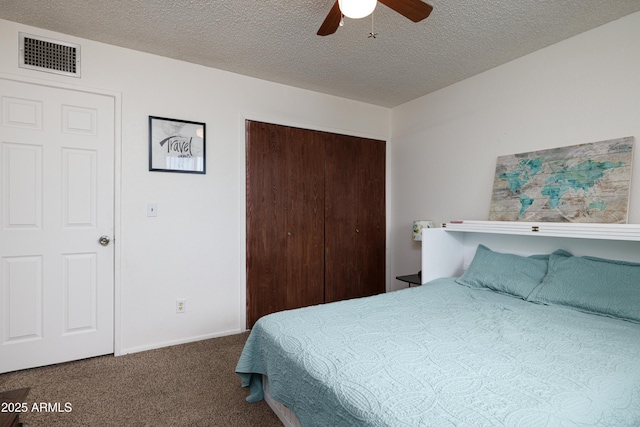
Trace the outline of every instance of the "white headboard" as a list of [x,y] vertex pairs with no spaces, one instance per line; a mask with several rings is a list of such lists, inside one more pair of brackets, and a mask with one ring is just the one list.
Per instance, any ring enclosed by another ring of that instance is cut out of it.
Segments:
[[592,256],[636,262],[640,263],[640,224],[586,224],[564,223],[539,223],[488,221],[461,221],[463,222],[442,224],[444,228],[423,229],[422,244],[422,282],[425,283],[436,278],[459,276],[472,260],[478,245],[482,244],[497,252],[525,255],[550,253],[558,249],[564,249],[578,256]]

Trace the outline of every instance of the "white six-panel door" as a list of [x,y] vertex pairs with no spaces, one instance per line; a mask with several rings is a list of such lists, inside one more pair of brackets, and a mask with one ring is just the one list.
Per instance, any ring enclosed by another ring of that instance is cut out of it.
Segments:
[[15,81],[0,77],[0,373],[112,353],[114,349],[113,327],[114,299],[114,242],[103,246],[99,241],[101,235],[113,240],[114,208],[114,149],[115,109],[113,97],[92,93]]

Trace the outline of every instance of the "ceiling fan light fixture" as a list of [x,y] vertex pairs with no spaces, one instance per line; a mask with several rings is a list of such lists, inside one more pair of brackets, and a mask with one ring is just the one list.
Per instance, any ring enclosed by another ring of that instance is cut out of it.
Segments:
[[339,6],[341,11],[343,15],[353,19],[358,19],[363,18],[371,14],[374,10],[377,4],[377,0],[338,0]]

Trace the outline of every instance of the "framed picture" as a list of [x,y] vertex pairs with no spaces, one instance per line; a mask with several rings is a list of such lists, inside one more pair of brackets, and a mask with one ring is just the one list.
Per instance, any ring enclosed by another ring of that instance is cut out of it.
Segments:
[[205,137],[205,123],[149,116],[149,171],[156,171],[206,174]]

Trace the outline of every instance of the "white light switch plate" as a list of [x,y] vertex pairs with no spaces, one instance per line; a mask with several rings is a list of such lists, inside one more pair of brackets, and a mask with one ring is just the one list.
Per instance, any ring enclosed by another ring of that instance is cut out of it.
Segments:
[[147,216],[150,217],[157,217],[157,204],[155,203],[148,203],[147,206]]

